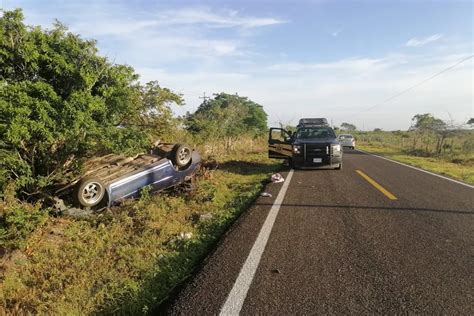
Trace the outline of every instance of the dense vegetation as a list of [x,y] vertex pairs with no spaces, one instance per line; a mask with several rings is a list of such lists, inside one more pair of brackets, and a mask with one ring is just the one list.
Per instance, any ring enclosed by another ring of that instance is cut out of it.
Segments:
[[47,186],[62,179],[64,170],[76,165],[82,158],[108,151],[131,153],[140,152],[149,145],[151,136],[170,132],[174,125],[170,104],[181,104],[182,100],[180,96],[154,82],[143,85],[138,82],[138,76],[131,67],[113,64],[99,54],[95,41],[84,39],[67,31],[66,27],[57,22],[50,30],[26,26],[23,22],[23,16],[20,10],[4,12],[0,20],[0,193],[8,183],[14,183],[17,191],[23,195],[38,194]]
[[267,116],[262,106],[244,97],[224,93],[216,94],[214,99],[205,100],[193,114],[187,114],[186,121],[187,130],[194,135],[198,135],[206,139],[212,139],[224,141],[227,149],[232,149],[237,140],[244,135],[254,138],[261,136],[267,133]]

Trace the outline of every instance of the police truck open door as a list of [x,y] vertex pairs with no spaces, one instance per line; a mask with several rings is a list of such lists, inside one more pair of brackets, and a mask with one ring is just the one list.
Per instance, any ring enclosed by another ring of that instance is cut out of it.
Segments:
[[268,154],[269,158],[287,159],[292,157],[292,139],[291,134],[287,131],[281,128],[270,128],[268,144],[269,144],[268,150]]

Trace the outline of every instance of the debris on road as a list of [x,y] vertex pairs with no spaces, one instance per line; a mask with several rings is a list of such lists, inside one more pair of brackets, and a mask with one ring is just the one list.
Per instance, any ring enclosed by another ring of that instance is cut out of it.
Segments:
[[278,269],[272,269],[271,272],[276,274],[280,274],[282,272]]
[[277,173],[271,176],[271,181],[274,183],[279,183],[284,182],[284,179],[281,174]]
[[271,194],[267,192],[265,192],[261,193],[261,196],[264,197],[272,197],[272,194]]
[[62,212],[68,209],[67,208],[67,207],[62,199],[55,197],[53,199],[54,203],[53,208],[58,212]]
[[186,245],[188,241],[190,241],[193,237],[193,233],[189,232],[181,232],[177,235],[176,235],[167,242],[167,245],[175,249],[180,249]]
[[190,232],[186,232],[188,233],[181,232],[179,236],[179,239],[184,240],[188,240],[192,238],[193,234]]

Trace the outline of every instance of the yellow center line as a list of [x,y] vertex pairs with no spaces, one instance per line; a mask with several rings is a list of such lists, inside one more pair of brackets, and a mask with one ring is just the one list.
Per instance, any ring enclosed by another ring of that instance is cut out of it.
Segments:
[[356,170],[357,173],[361,176],[368,182],[381,192],[390,199],[393,200],[397,200],[397,197],[395,196],[379,184],[378,183],[363,172],[359,170]]

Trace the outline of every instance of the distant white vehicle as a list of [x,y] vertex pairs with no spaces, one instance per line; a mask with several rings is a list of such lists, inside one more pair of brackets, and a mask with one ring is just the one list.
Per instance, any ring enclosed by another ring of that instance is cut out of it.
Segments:
[[338,139],[342,147],[348,147],[352,149],[355,149],[355,139],[352,135],[348,134],[341,134],[343,135],[339,135]]

